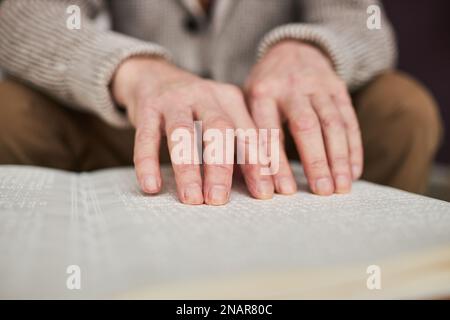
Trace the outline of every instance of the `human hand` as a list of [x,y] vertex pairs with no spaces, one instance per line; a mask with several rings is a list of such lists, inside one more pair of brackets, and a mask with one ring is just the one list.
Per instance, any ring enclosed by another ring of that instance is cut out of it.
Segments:
[[[282,121],[286,119],[301,159],[310,188],[316,194],[325,195],[350,192],[352,180],[360,177],[363,166],[363,155],[361,137],[358,122],[344,82],[338,78],[328,58],[318,49],[308,44],[292,40],[286,40],[272,47],[253,69],[246,83],[250,112],[258,128],[279,128],[281,133]],[[274,177],[275,191],[295,190],[296,186],[284,149],[280,149],[280,170]]]
[[[194,120],[201,120],[203,129],[216,128],[224,134],[227,129],[241,128],[245,129],[250,128],[256,129],[245,105],[241,90],[234,86],[203,79],[176,67],[162,59],[143,57],[136,57],[126,60],[117,70],[112,83],[112,90],[115,100],[126,108],[129,119],[136,129],[134,156],[135,171],[140,185],[143,191],[150,194],[159,193],[162,185],[159,162],[159,151],[162,134],[166,133],[173,166],[178,195],[181,202],[188,204],[201,204],[222,205],[228,201],[232,182],[233,164],[228,163],[216,164],[204,164],[204,182],[202,179],[199,165],[194,163],[178,163],[174,160],[172,152],[175,146],[171,138],[173,133],[178,129],[186,130],[194,138]],[[274,188],[271,176],[261,176],[259,165],[247,165],[241,166],[249,191],[254,197],[263,199],[272,197]],[[228,150],[224,152],[232,152],[235,150]]]

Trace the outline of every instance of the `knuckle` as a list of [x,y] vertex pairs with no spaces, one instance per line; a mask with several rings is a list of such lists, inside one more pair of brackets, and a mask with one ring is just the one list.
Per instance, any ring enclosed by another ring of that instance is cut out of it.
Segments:
[[309,162],[308,165],[309,168],[314,171],[321,172],[325,169],[326,169],[328,165],[328,161],[326,159],[322,158],[317,158],[319,159],[314,159]]
[[258,82],[251,86],[249,92],[251,97],[254,98],[263,98],[267,96],[269,94],[270,90],[270,84],[267,82]]
[[318,121],[316,117],[309,115],[308,116],[300,117],[295,118],[289,121],[289,125],[293,133],[303,134],[304,133],[316,132],[316,131],[320,130],[319,122]]
[[225,117],[221,115],[216,115],[218,116],[213,116],[213,117],[209,119],[209,126],[207,127],[214,129],[218,129],[220,130],[233,128],[233,126],[231,122]]
[[230,176],[232,174],[233,170],[233,165],[219,164],[214,163],[214,164],[207,165],[209,168],[209,170],[213,169],[215,174]]
[[194,90],[196,92],[199,94],[205,94],[205,92],[210,92],[210,94],[213,90],[213,87],[212,82],[208,81],[200,80],[202,81],[198,81],[193,84]]
[[186,131],[193,134],[194,130],[192,121],[189,121],[179,120],[173,123],[169,126],[167,131],[170,133],[172,133],[176,131],[177,130],[181,130]]
[[345,126],[346,128],[351,134],[360,136],[361,134],[359,124],[357,120],[353,121],[349,121],[345,122]]
[[188,175],[196,172],[196,165],[194,164],[174,164],[174,168],[175,168],[177,173],[181,175]]
[[322,125],[325,130],[338,130],[343,129],[344,125],[342,120],[340,116],[337,114],[332,114],[327,116],[326,116],[321,119]]
[[235,99],[239,99],[242,97],[242,93],[241,89],[236,86],[227,84],[226,83],[223,87],[224,91],[231,97]]
[[154,156],[143,156],[136,154],[135,153],[133,160],[133,162],[137,169],[142,169],[142,167],[156,166],[158,162],[158,158],[157,158]]
[[139,101],[138,106],[138,107],[145,108],[150,108],[155,105],[155,101],[156,99],[152,97],[145,97],[137,100]]
[[333,95],[336,102],[338,108],[345,111],[345,109],[349,108],[350,110],[350,111],[354,112],[354,111],[351,99],[350,98],[347,94],[337,93]]
[[160,134],[159,130],[147,128],[140,128],[142,129],[137,129],[136,134],[136,143],[140,144],[141,143],[146,143],[151,142],[155,140],[160,139]]
[[149,98],[147,103],[153,105],[157,107],[161,107],[171,103],[174,97],[173,92],[172,90],[164,90],[164,91],[158,94],[157,96]]
[[244,98],[243,93],[241,89],[233,85],[231,85],[225,84],[227,85],[223,85],[222,89],[220,89],[220,95],[229,105],[226,107],[231,108],[237,110],[245,106]]
[[245,130],[238,129],[236,132],[236,141],[241,145],[245,146],[249,146],[258,138],[258,134],[256,130],[250,129],[243,131]]
[[146,111],[143,111],[147,114],[155,115],[156,116],[160,107],[162,103],[161,99],[158,97],[145,97],[141,99],[136,100],[138,101],[137,108],[144,110]]
[[331,158],[331,163],[332,163],[334,167],[339,166],[348,166],[349,160],[349,159],[347,155],[336,155]]

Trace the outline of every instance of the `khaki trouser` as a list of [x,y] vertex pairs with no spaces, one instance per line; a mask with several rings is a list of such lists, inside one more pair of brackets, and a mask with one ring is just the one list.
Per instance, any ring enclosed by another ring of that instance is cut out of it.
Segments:
[[[112,127],[93,115],[63,107],[46,96],[28,87],[11,80],[0,83],[0,164],[14,164],[37,165],[76,171],[86,171],[113,166],[132,165],[134,133],[132,129],[120,129]],[[428,173],[441,136],[441,123],[434,100],[424,87],[406,75],[398,72],[393,72],[379,76],[353,96],[362,132],[365,156],[365,165],[363,179],[422,194],[426,189]],[[287,148],[290,155],[296,156],[291,139],[287,139]],[[164,149],[161,154],[164,162],[168,159],[167,147],[163,143]]]

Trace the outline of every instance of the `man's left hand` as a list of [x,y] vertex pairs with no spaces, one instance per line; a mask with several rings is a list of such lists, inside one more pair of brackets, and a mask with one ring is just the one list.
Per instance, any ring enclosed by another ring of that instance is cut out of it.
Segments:
[[[363,168],[363,154],[360,130],[355,112],[345,84],[337,75],[328,57],[317,48],[311,45],[297,41],[286,40],[272,47],[253,69],[247,81],[246,86],[251,114],[258,128],[278,128],[282,134],[282,121],[286,119],[301,159],[310,188],[315,194],[328,195],[335,193],[346,193],[350,191],[352,180],[359,178]],[[274,179],[276,191],[280,193],[293,193],[297,188],[284,149],[280,149],[280,168]]]

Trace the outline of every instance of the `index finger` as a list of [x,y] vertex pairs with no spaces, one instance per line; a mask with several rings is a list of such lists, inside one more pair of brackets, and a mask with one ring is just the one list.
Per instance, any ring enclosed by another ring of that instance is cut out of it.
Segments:
[[137,118],[134,151],[134,157],[133,157],[136,175],[142,190],[147,193],[152,194],[159,192],[161,188],[161,177],[159,161],[159,151],[161,135],[160,129],[161,119],[161,115],[152,109],[150,108],[141,108],[140,113]]

